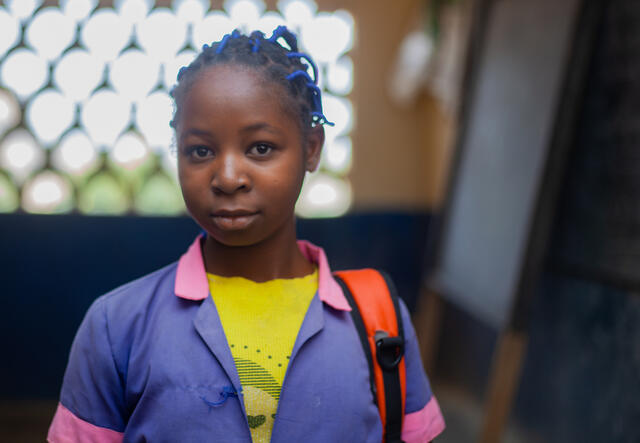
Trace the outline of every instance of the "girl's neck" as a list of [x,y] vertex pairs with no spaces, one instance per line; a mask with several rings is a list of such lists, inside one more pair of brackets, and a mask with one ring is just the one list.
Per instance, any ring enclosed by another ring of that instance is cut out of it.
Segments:
[[207,272],[225,277],[238,276],[257,282],[263,282],[279,278],[293,278],[305,276],[313,272],[314,266],[306,259],[297,246],[295,233],[295,229],[290,233],[279,233],[256,244],[248,246],[227,246],[218,242],[208,234],[202,246],[203,257]]

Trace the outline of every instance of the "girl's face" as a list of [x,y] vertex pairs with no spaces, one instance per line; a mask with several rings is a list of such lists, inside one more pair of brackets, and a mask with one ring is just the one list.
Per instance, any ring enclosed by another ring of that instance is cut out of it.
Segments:
[[187,209],[199,225],[218,242],[228,246],[246,246],[258,243],[283,230],[292,229],[295,234],[294,206],[299,194],[305,172],[316,170],[324,137],[321,127],[312,129],[305,140],[294,117],[284,110],[278,95],[287,93],[282,86],[263,80],[256,71],[237,65],[217,65],[206,69],[200,73],[183,99],[180,111],[181,115],[176,131],[179,179]]

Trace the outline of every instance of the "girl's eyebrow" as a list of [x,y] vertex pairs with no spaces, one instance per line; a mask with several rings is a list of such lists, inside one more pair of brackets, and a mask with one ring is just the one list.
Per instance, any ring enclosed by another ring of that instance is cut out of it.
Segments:
[[209,132],[209,131],[201,129],[195,128],[189,128],[180,134],[180,141],[184,140],[186,138],[191,135],[210,138],[214,136]]
[[[264,130],[272,133],[276,135],[280,135],[280,130],[273,126],[265,122],[259,122],[252,124],[248,125],[240,129],[240,134],[255,132],[259,130]],[[195,128],[189,128],[183,132],[180,136],[181,141],[187,137],[193,135],[203,137],[213,137],[213,134],[206,130]]]
[[238,132],[242,133],[255,132],[259,130],[265,130],[274,134],[279,135],[280,131],[275,127],[265,122],[259,122],[257,123],[251,124],[244,127]]

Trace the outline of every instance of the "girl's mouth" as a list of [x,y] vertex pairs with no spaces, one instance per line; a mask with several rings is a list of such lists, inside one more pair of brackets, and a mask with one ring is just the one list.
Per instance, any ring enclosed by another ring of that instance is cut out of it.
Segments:
[[222,230],[238,230],[247,228],[257,216],[259,212],[243,210],[220,210],[211,214],[211,218],[217,227]]

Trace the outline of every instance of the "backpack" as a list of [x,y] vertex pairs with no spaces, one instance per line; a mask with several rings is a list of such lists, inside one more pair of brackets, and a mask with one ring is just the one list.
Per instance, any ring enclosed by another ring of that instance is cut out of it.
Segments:
[[369,366],[370,376],[370,387],[374,401],[378,406],[383,428],[383,443],[401,443],[401,432],[404,413],[406,390],[404,351],[404,334],[397,293],[394,285],[386,273],[370,269],[335,271],[334,276],[341,287],[352,309],[351,315],[359,336]]

